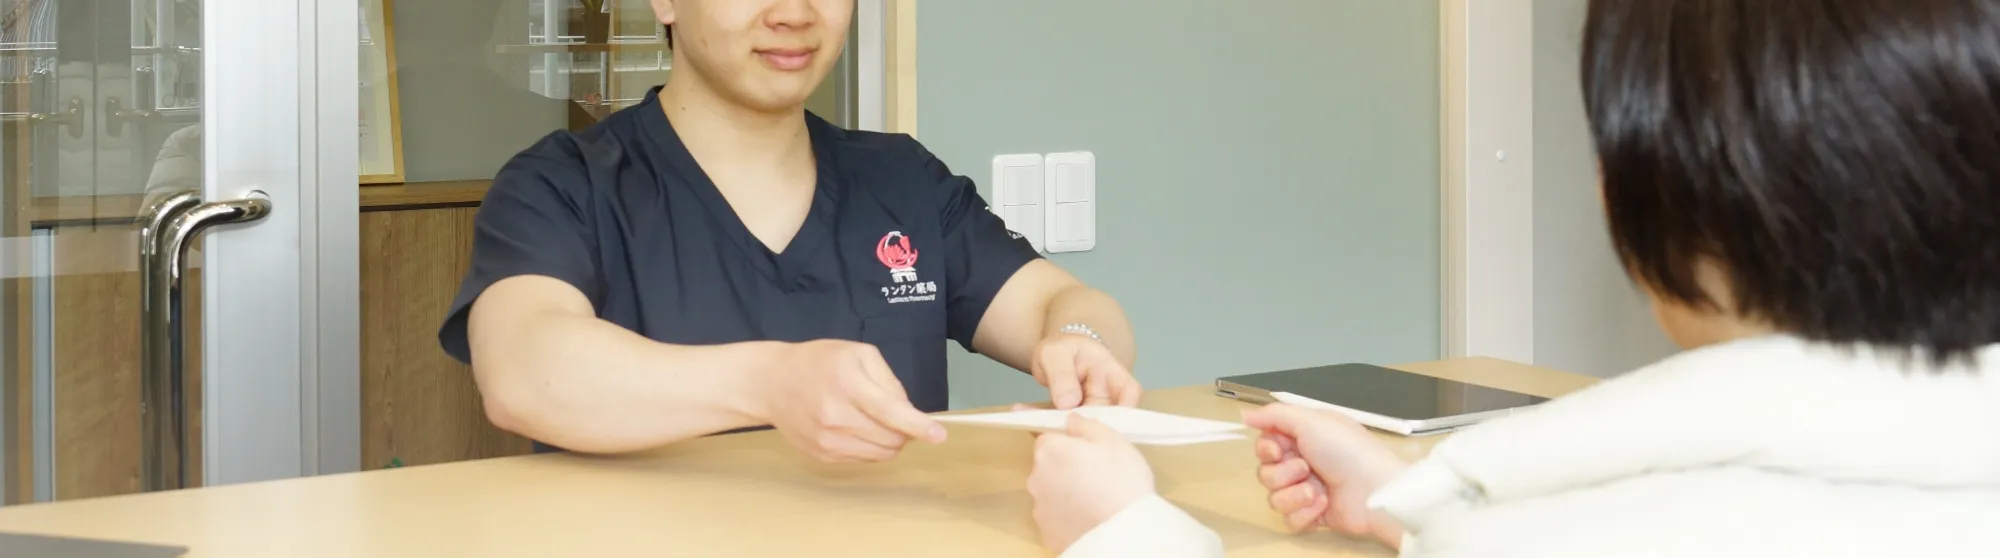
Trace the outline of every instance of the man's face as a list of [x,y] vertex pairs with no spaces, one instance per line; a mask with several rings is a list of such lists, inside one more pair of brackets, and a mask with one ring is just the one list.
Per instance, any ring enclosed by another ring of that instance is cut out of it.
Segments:
[[778,111],[800,107],[834,67],[844,47],[854,8],[854,0],[651,0],[661,22],[673,26],[677,54],[690,68],[674,67],[675,74],[692,71],[695,77],[718,95],[757,110]]

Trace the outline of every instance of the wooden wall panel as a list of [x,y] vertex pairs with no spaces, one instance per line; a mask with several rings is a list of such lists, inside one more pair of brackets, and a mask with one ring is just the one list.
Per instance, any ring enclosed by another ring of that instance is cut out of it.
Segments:
[[[34,463],[32,409],[32,280],[17,277],[0,280],[0,319],[7,320],[8,334],[0,343],[0,381],[4,381],[8,399],[4,405],[8,429],[0,435],[0,452],[11,458],[5,469],[6,499],[1,505],[28,502],[33,490],[32,468]],[[32,166],[20,164],[5,164],[4,161],[27,161],[33,158],[32,123],[0,120],[0,208],[5,214],[0,225],[0,240],[15,242],[30,236]],[[28,104],[24,90],[0,88],[0,112],[24,112]],[[17,252],[0,256],[0,264],[12,269],[27,269],[29,256]]]
[[363,456],[365,468],[384,468],[393,458],[408,466],[530,453],[528,440],[496,429],[485,418],[469,368],[443,354],[435,335],[469,263],[474,206],[429,209],[364,212],[361,216],[361,312]]
[[[141,442],[140,403],[140,277],[136,270],[136,227],[128,224],[60,226],[53,228],[54,277],[50,280],[52,311],[54,492],[58,500],[129,494],[140,491]],[[191,268],[184,280],[185,351],[183,384],[190,440],[199,440],[201,420],[201,271]],[[201,477],[199,443],[190,445],[188,478],[197,486]]]
[[[7,313],[9,332],[0,350],[4,356],[4,389],[8,394],[6,404],[6,421],[10,427],[0,437],[6,441],[0,451],[8,454],[10,460],[6,468],[7,498],[2,504],[16,504],[30,501],[33,490],[32,468],[34,464],[32,398],[32,319],[33,282],[27,279],[13,278],[0,281],[4,288],[0,296],[0,313]],[[15,259],[9,259],[4,263],[18,269],[26,266]],[[25,237],[26,233],[14,234],[11,229],[2,237],[9,239]]]
[[121,270],[121,252],[134,249],[134,227],[83,227],[56,227],[53,236],[55,275],[52,279],[53,343],[54,488],[56,499],[65,500],[132,493],[139,491],[140,439],[139,311],[140,283],[138,272]]

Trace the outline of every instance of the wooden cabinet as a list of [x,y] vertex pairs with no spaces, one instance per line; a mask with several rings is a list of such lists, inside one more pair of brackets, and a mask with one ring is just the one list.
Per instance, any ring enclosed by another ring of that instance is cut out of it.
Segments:
[[467,182],[364,188],[360,229],[361,366],[363,463],[365,468],[381,468],[393,463],[417,465],[530,453],[531,444],[524,438],[500,431],[486,421],[469,368],[444,354],[435,336],[469,265],[473,220],[484,183]]

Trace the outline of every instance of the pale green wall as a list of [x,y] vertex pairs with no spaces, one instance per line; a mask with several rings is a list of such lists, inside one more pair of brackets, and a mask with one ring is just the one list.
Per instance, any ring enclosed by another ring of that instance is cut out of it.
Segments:
[[[1191,0],[1012,0],[925,2],[918,12],[918,121],[920,139],[959,172],[986,186],[993,154],[1089,150],[1098,157],[1099,237],[1096,251],[1053,255],[1052,260],[1122,300],[1139,329],[1140,377],[1150,388],[1207,383],[1218,375],[1346,361],[1399,362],[1439,357],[1439,22],[1436,2],[1368,0],[1259,0],[1247,3]],[[951,358],[954,407],[1047,398],[1027,376],[955,349]]]

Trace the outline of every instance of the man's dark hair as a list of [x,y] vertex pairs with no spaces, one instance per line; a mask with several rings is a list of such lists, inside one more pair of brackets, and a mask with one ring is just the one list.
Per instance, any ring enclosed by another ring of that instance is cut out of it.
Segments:
[[671,50],[674,43],[671,24],[663,24],[663,31],[667,48]]
[[[1970,356],[1977,347],[2000,341],[2000,0],[1592,0],[1588,10],[1581,63],[1583,93],[1602,173],[1604,201],[1615,248],[1629,274],[1663,298],[1696,307],[1729,311],[1815,341],[1914,349],[1938,364]],[[1714,264],[1726,280],[1733,307],[1726,308],[1697,285],[1697,261]]]

